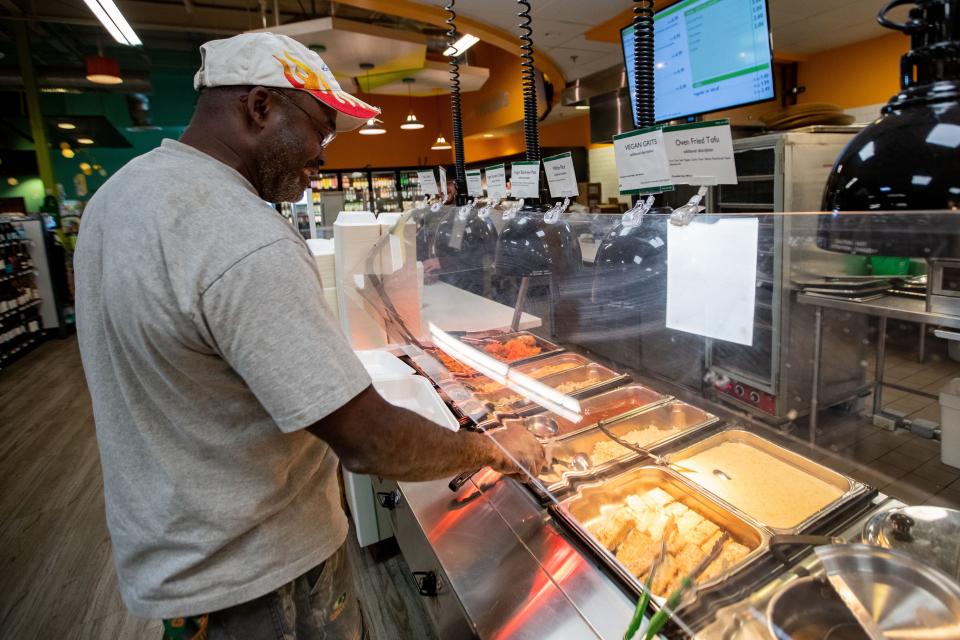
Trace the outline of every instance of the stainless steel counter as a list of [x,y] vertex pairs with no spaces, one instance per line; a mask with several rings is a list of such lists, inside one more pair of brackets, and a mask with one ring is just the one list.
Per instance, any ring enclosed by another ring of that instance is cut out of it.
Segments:
[[[462,638],[466,632],[485,639],[536,639],[621,638],[635,605],[597,565],[560,532],[547,514],[520,485],[486,469],[455,494],[448,490],[446,481],[398,484],[403,499],[390,513],[398,542],[413,573],[435,571],[442,582],[437,597],[427,597],[428,612],[443,637]],[[378,491],[391,491],[397,484],[380,480]]]
[[[633,612],[634,602],[551,518],[520,485],[486,469],[455,494],[447,488],[447,482],[397,483],[374,479],[378,492],[398,491],[399,504],[389,512],[397,540],[412,571],[422,579],[427,572],[434,572],[439,584],[435,594],[425,594],[425,605],[441,637],[458,639],[474,636],[484,639],[561,639],[598,638],[614,640],[621,638]],[[842,532],[843,537],[858,537],[861,515]],[[885,500],[881,495],[872,503],[877,507]]]

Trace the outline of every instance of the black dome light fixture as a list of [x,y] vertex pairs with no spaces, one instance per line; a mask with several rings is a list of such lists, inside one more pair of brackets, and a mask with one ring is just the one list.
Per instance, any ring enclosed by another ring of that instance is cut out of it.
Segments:
[[[564,221],[548,222],[543,219],[549,209],[540,197],[525,200],[515,216],[509,219],[499,235],[494,268],[498,274],[521,278],[512,326],[515,331],[519,323],[529,287],[529,280],[532,276],[573,274],[582,267],[582,256],[579,242],[569,225]],[[523,129],[527,161],[534,161],[539,165],[541,159],[539,135],[535,68],[533,49],[531,7],[529,0],[516,0],[520,8],[518,16],[521,20],[518,26],[521,30],[521,61],[523,93]]]
[[[820,217],[818,243],[821,248],[844,253],[903,257],[960,258],[960,0],[892,0],[878,13],[878,23],[911,36],[911,49],[901,58],[900,77],[901,89],[882,110],[882,117],[853,137],[838,158],[826,183],[822,207],[833,214]],[[896,23],[886,16],[894,7],[911,6],[906,23]],[[940,214],[896,214],[905,210],[956,211],[956,216]],[[884,215],[842,215],[846,212],[884,211]]]
[[[652,279],[663,278],[666,269],[665,226],[652,219],[645,226],[643,214],[636,215],[638,210],[658,214],[668,214],[672,212],[671,207],[652,208],[653,202],[650,195],[646,201],[638,200],[637,205],[623,217],[617,227],[605,236],[599,245],[595,261],[595,279],[599,279],[601,275],[626,269],[632,272],[640,268]],[[640,128],[650,127],[655,124],[654,47],[654,0],[634,0],[634,56],[636,119]]]
[[[449,15],[446,21],[450,28],[446,34],[448,39],[448,60],[450,71],[451,111],[453,126],[453,145],[455,153],[455,170],[456,200],[441,219],[433,239],[433,254],[440,259],[445,278],[456,286],[478,294],[483,292],[486,268],[490,266],[490,256],[494,253],[498,236],[493,220],[489,216],[481,215],[478,207],[469,205],[465,176],[465,161],[458,56],[462,54],[454,45],[459,40],[456,25],[455,0],[450,0],[445,9]],[[446,185],[440,185],[445,194]]]

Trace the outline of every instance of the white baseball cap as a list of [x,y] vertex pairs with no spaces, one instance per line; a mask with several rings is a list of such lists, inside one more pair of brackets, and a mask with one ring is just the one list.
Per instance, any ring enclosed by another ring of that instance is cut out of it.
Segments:
[[201,65],[194,78],[194,88],[198,90],[205,87],[252,85],[284,89],[297,89],[308,93],[321,102],[337,111],[336,126],[338,132],[351,131],[379,115],[382,111],[343,91],[331,71],[318,54],[288,36],[264,32],[241,34],[227,39],[213,40],[200,45]]

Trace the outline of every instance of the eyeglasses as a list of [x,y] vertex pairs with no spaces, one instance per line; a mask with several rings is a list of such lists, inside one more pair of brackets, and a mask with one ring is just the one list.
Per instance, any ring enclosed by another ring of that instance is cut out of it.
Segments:
[[302,112],[316,127],[322,138],[321,147],[325,148],[334,140],[337,134],[336,130],[328,130],[324,127],[318,126],[317,120],[309,113],[292,99],[280,90],[271,88],[269,90],[282,98],[287,102]]

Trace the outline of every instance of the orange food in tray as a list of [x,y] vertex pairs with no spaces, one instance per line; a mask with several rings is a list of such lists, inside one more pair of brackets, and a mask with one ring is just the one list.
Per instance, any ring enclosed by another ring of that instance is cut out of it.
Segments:
[[535,337],[528,335],[523,335],[512,339],[504,343],[492,342],[483,347],[486,352],[501,361],[507,362],[511,362],[536,355],[541,354],[541,349],[537,344]]
[[449,372],[455,375],[470,376],[477,373],[475,370],[463,364],[445,353],[439,349],[428,349],[429,353],[438,359]]

